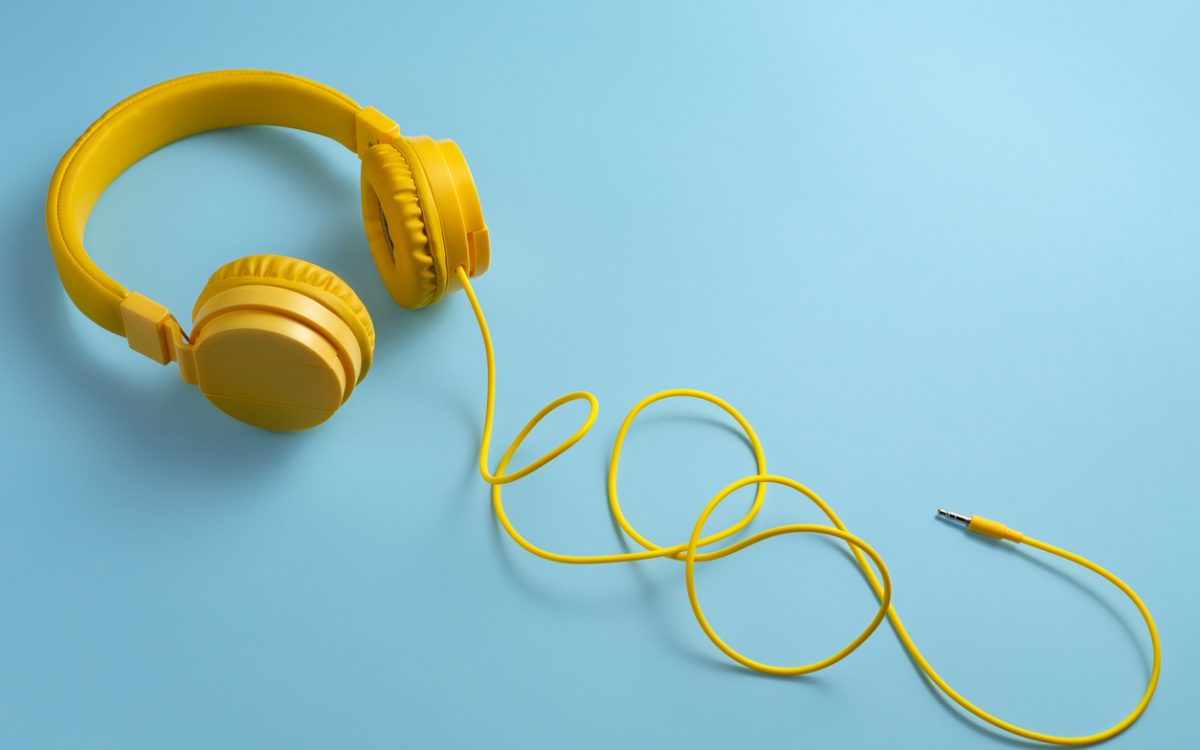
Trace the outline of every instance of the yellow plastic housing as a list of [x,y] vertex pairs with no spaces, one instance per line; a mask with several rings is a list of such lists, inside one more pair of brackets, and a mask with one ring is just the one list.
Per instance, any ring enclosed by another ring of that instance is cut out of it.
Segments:
[[267,429],[285,431],[307,429],[325,421],[351,394],[364,362],[356,335],[342,318],[301,292],[280,287],[247,284],[214,294],[198,308],[188,352],[200,391],[217,407],[238,420]]

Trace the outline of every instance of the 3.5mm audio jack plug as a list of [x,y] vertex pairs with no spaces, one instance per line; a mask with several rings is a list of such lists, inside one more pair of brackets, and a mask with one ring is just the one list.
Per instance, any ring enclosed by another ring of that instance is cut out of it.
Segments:
[[992,520],[977,516],[968,516],[943,509],[938,509],[937,516],[948,521],[964,525],[968,531],[994,538],[1006,540],[1015,543],[1021,543],[1024,538],[1022,534],[1011,529],[1004,525]]

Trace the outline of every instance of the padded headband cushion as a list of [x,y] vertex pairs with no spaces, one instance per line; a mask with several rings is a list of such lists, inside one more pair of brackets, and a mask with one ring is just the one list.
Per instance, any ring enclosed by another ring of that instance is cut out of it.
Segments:
[[432,200],[421,200],[420,180],[406,159],[392,144],[380,144],[371,147],[364,153],[362,163],[362,206],[365,231],[372,254],[390,294],[399,305],[408,308],[419,308],[437,301],[445,292],[445,269],[439,268],[438,255],[427,228],[423,207],[431,209]]
[[215,294],[235,286],[257,284],[281,287],[304,293],[340,317],[350,328],[359,344],[363,365],[359,378],[360,382],[370,367],[375,340],[375,332],[369,313],[351,287],[331,272],[306,261],[277,255],[255,255],[239,259],[223,266],[214,273],[200,294],[193,311],[193,319],[202,305]]

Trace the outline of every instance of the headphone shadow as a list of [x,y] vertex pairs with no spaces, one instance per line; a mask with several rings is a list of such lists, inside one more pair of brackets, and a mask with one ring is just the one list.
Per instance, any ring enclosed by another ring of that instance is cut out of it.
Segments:
[[[230,438],[240,427],[211,407],[196,390],[178,381],[178,375],[166,367],[151,374],[148,367],[133,378],[97,361],[87,353],[88,347],[81,345],[81,331],[68,320],[68,314],[79,316],[61,287],[45,233],[43,207],[39,195],[31,195],[19,215],[22,219],[6,228],[5,245],[21,249],[12,256],[13,267],[5,277],[8,288],[3,297],[7,317],[20,321],[12,347],[23,355],[13,359],[12,366],[31,368],[29,378],[38,378],[44,391],[56,394],[43,416],[50,421],[68,422],[67,415],[78,415],[79,428],[108,443],[136,447],[137,461],[150,471],[176,477],[202,463],[218,462],[234,481],[269,465],[287,449],[287,441],[267,432],[258,439]],[[94,327],[86,334],[113,337]]]
[[[46,235],[43,185],[22,193],[22,205],[9,208],[16,220],[2,227],[2,245],[13,249],[9,272],[4,275],[3,313],[14,322],[15,340],[8,345],[23,356],[11,358],[9,368],[30,368],[26,377],[54,396],[43,415],[46,420],[67,422],[67,415],[79,415],[77,428],[91,432],[106,443],[136,447],[136,461],[148,471],[174,479],[205,465],[218,465],[229,484],[255,477],[268,479],[278,462],[306,441],[320,439],[318,431],[275,433],[240,424],[213,408],[194,387],[181,383],[172,364],[157,372],[145,361],[139,370],[113,368],[89,354],[90,350],[117,338],[91,325],[77,312],[61,287]],[[347,217],[339,209],[331,233],[312,238],[312,246],[281,250],[324,266],[336,266],[336,272],[352,286],[370,310],[387,360],[403,357],[403,345],[420,326],[429,326],[429,310],[413,314],[394,305],[378,276],[366,244],[357,210]],[[317,192],[321,201],[342,208],[359,189],[302,137],[276,128],[242,128],[205,134],[221,138],[223,144],[280,165],[289,178]]]

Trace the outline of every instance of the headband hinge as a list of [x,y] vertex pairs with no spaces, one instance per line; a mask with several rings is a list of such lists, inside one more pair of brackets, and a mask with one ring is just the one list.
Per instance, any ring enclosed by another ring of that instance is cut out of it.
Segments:
[[134,292],[126,295],[120,306],[124,329],[130,348],[161,364],[165,365],[176,358],[177,344],[182,341],[183,335],[178,323],[164,306],[138,293]]
[[366,107],[356,112],[356,151],[361,160],[367,150],[374,145],[389,143],[399,136],[399,127],[395,122],[372,107]]

